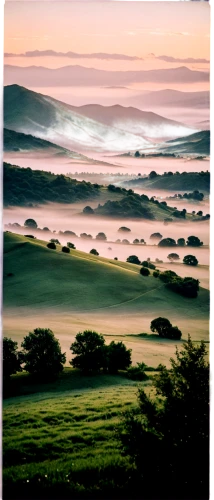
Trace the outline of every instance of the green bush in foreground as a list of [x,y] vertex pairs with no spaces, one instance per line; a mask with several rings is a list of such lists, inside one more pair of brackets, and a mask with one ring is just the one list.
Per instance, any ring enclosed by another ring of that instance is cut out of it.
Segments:
[[127,412],[122,422],[122,427],[119,431],[119,438],[124,455],[128,455],[136,468],[138,478],[141,484],[140,491],[144,493],[139,498],[172,499],[209,499],[209,366],[206,360],[207,353],[204,341],[195,346],[189,337],[180,353],[176,348],[176,359],[171,359],[171,370],[167,370],[165,366],[160,366],[160,373],[154,378],[154,382],[157,399],[153,400],[141,388],[138,392],[138,411]]

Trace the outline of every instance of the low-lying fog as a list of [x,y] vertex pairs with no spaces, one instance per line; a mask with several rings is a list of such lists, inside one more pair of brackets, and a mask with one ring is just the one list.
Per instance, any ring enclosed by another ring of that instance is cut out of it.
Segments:
[[[114,174],[118,172],[122,174],[132,174],[136,175],[139,173],[148,175],[154,169],[159,175],[169,171],[176,172],[197,172],[209,170],[210,166],[210,162],[208,159],[204,160],[186,159],[152,158],[147,159],[143,158],[121,157],[110,155],[103,155],[89,151],[85,153],[89,158],[93,158],[95,161],[84,162],[73,160],[67,157],[40,154],[36,153],[30,153],[4,152],[4,161],[22,167],[29,167],[34,170],[40,170],[49,171],[55,174],[67,174],[68,172],[75,173],[85,172],[110,173]],[[97,161],[104,162],[98,164]],[[106,161],[110,165],[105,165]]]
[[[209,265],[209,250],[207,246],[209,243],[209,222],[205,221],[197,223],[183,222],[171,223],[165,226],[163,222],[141,220],[109,219],[103,217],[78,215],[86,203],[80,203],[69,205],[49,204],[36,208],[24,208],[20,207],[8,208],[4,210],[4,225],[16,222],[23,226],[24,222],[27,218],[33,218],[37,223],[39,228],[48,227],[51,232],[33,230],[29,228],[5,228],[21,234],[33,234],[38,238],[48,241],[52,238],[57,238],[63,246],[69,241],[73,242],[78,250],[89,252],[92,248],[96,248],[100,255],[104,257],[111,258],[117,257],[120,261],[126,261],[127,257],[134,254],[138,256],[140,260],[146,260],[149,256],[152,261],[158,258],[168,263],[167,257],[169,253],[176,251],[179,255],[182,263],[183,255],[192,254],[196,256],[200,264],[205,265]],[[160,232],[162,236],[177,239],[182,237],[186,239],[189,235],[194,235],[199,237],[206,247],[195,248],[189,247],[165,248],[161,248],[154,244],[149,235],[155,232]],[[94,240],[87,240],[70,236],[65,236],[57,234],[57,232],[68,230],[75,232],[79,237],[81,233],[91,234]],[[147,245],[143,246],[142,245],[120,244],[114,242],[118,239],[127,239],[131,244],[135,238],[146,240]],[[108,243],[95,239],[96,235],[101,231],[106,233]],[[131,232],[117,232],[121,226],[125,226],[131,229]],[[188,274],[191,274],[192,268],[188,267]]]

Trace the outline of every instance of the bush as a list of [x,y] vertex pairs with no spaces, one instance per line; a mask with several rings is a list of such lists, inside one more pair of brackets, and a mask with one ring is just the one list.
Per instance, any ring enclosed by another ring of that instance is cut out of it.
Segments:
[[132,255],[128,257],[126,261],[127,262],[134,264],[140,265],[140,261],[138,257],[136,255]]
[[176,279],[166,285],[170,290],[186,297],[192,298],[196,298],[198,294],[199,288],[199,280],[197,280],[191,277],[187,277],[183,278],[177,277]]
[[75,356],[69,363],[75,368],[79,368],[81,371],[86,373],[99,371],[105,364],[105,358],[104,347],[105,341],[103,336],[94,331],[86,330],[86,331],[78,333],[74,342],[71,344],[70,349]]
[[118,231],[119,232],[131,232],[131,229],[127,227],[123,226],[119,228]]
[[67,242],[67,247],[70,249],[76,249],[76,247],[73,243],[69,242]]
[[189,236],[187,239],[187,246],[199,247],[203,245],[203,241],[202,243],[199,238],[195,236]]
[[43,230],[44,231],[50,231],[48,227],[44,227]]
[[138,365],[129,367],[127,371],[127,375],[129,379],[134,380],[142,381],[148,379],[148,377],[145,372],[147,366],[145,363],[141,362],[136,364]]
[[24,236],[30,238],[35,239],[37,238],[33,235],[24,235]]
[[148,269],[149,266],[149,262],[147,261],[142,261],[141,264],[143,267],[147,267]]
[[95,249],[91,249],[89,253],[97,256],[99,255],[98,251]]
[[156,267],[153,263],[149,262],[148,264],[148,268],[154,270],[156,269]]
[[4,380],[8,380],[12,374],[22,371],[21,364],[21,359],[20,354],[18,351],[18,343],[14,341],[10,338],[4,337],[3,340],[2,344],[3,354],[3,376]]
[[150,275],[150,271],[149,270],[147,267],[142,267],[140,270],[140,274],[144,276],[149,276]]
[[49,249],[56,249],[56,244],[52,242],[50,243],[48,243],[47,246]]
[[36,228],[38,227],[36,221],[33,219],[27,219],[26,221],[25,219],[24,225],[25,227],[29,227],[37,229]]
[[118,258],[116,257],[115,256],[114,260],[118,261]]
[[83,213],[88,214],[94,214],[94,210],[89,206],[87,206],[83,209]]
[[59,342],[55,337],[53,332],[50,329],[36,328],[25,337],[21,345],[23,349],[23,361],[25,364],[24,369],[34,376],[42,381],[55,378],[63,369],[66,359],[65,353],[62,354]]
[[159,275],[160,280],[164,282],[165,283],[170,283],[174,278],[178,276],[174,271],[168,270],[166,271],[165,271]]
[[207,361],[207,351],[204,341],[199,345],[192,343],[190,336],[180,352],[176,349],[175,359],[170,360],[171,366],[169,371],[165,366],[159,365],[160,372],[154,379],[156,397],[147,395],[143,389],[138,390],[138,410],[126,413],[118,430],[118,435],[124,455],[133,462],[135,469],[134,483],[138,485],[138,491],[144,491],[143,497],[153,499],[209,499],[209,365]]
[[62,248],[62,252],[66,253],[70,253],[70,248],[67,246],[63,246]]
[[185,257],[184,255],[183,262],[185,265],[196,266],[198,265],[198,261],[196,257],[192,255],[186,255]]
[[153,277],[158,278],[160,273],[159,270],[153,272]]

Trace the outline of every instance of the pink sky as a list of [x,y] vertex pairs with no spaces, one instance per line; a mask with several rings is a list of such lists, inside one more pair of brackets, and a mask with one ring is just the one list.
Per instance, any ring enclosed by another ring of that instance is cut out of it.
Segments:
[[89,59],[74,59],[63,57],[12,57],[4,59],[6,63],[23,66],[37,65],[49,67],[57,67],[74,64],[102,69],[123,70],[133,70],[174,67],[185,65],[193,69],[209,69],[209,64],[195,62],[191,63],[164,62],[148,54],[171,56],[178,58],[204,58],[209,60],[210,44],[209,34],[210,12],[209,4],[205,2],[136,2],[77,1],[17,1],[7,0],[5,7],[5,52],[18,54],[31,50],[44,50],[51,49],[60,52],[70,51],[87,54],[99,52],[110,53],[117,53],[141,57],[143,61],[133,61]]

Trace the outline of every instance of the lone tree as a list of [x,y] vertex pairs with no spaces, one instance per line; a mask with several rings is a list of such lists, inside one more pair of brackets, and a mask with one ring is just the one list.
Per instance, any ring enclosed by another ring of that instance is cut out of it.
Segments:
[[126,261],[127,262],[134,264],[136,264],[140,265],[141,263],[139,259],[136,255],[132,255],[128,257]]
[[150,178],[148,179],[153,179],[157,177],[158,175],[155,171],[151,171],[148,176]]
[[53,243],[60,245],[61,244],[58,239],[55,239],[53,238],[49,240],[52,244]]
[[196,257],[192,255],[186,255],[185,257],[184,255],[183,262],[185,265],[196,266],[198,265],[198,261]]
[[89,253],[97,256],[99,255],[98,251],[95,249],[91,249]]
[[170,253],[167,257],[170,261],[179,260],[180,258],[178,254],[176,253]]
[[149,276],[150,275],[150,271],[149,271],[148,267],[142,267],[140,270],[140,274],[143,276]]
[[47,247],[50,249],[54,249],[55,251],[56,247],[56,244],[53,242],[51,242],[47,244]]
[[62,354],[59,342],[55,337],[53,332],[49,329],[43,328],[36,328],[25,337],[21,345],[23,349],[23,361],[25,364],[24,369],[37,378],[44,380],[53,379],[61,372],[66,361],[65,353]]
[[66,253],[70,253],[70,248],[67,246],[63,246],[62,248],[62,252]]
[[150,236],[150,239],[159,240],[161,240],[163,236],[162,237],[161,233],[157,232],[156,233],[152,233]]
[[38,227],[36,221],[34,219],[28,218],[30,219],[25,220],[24,225],[26,227],[34,228],[36,229]]
[[131,232],[131,229],[125,226],[121,226],[118,230],[118,232]]
[[165,238],[161,240],[158,244],[158,246],[163,247],[165,247],[170,246],[168,247],[176,246],[176,241],[174,239],[170,238]]
[[183,238],[179,238],[177,241],[177,245],[179,246],[183,246],[181,247],[185,246],[186,242],[185,244],[185,239]]
[[151,323],[150,328],[152,332],[156,332],[158,333],[160,337],[173,339],[180,340],[180,339],[182,335],[181,331],[179,330],[177,326],[172,326],[171,322],[166,318],[159,317],[154,319]]
[[96,236],[96,240],[107,240],[107,238],[104,232],[99,232]]
[[203,241],[202,243],[199,238],[195,236],[189,236],[187,239],[187,246],[189,246],[198,247],[203,245]]
[[86,331],[78,333],[74,342],[71,344],[70,349],[75,356],[70,362],[70,363],[74,368],[78,368],[82,371],[86,373],[99,371],[105,364],[105,351],[104,347],[105,341],[103,336],[94,331],[86,330]]
[[22,371],[21,364],[21,357],[19,352],[18,351],[18,343],[14,341],[10,338],[5,337],[4,336],[2,345],[3,349],[3,378],[4,380],[8,380],[12,374]]
[[67,247],[70,249],[76,249],[76,247],[73,243],[69,242],[67,242]]
[[89,206],[87,206],[83,209],[83,213],[88,214],[94,214],[94,210]]
[[127,412],[121,423],[120,431],[118,428],[120,442],[125,455],[130,457],[135,466],[136,473],[133,480],[144,494],[144,498],[170,498],[183,500],[192,499],[209,499],[209,367],[206,346],[203,341],[198,345],[192,342],[189,336],[187,341],[179,352],[176,348],[175,359],[170,359],[171,366],[169,371],[164,365],[159,365],[159,374],[153,378],[156,392],[156,399],[145,393],[143,389],[138,390],[138,410]]
[[140,157],[140,155],[139,151],[136,151],[135,153],[135,157]]
[[117,373],[119,369],[120,370],[126,370],[131,364],[131,349],[127,349],[127,348],[123,342],[119,342],[117,343],[113,341],[107,346],[106,345],[107,364],[109,373]]

